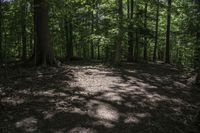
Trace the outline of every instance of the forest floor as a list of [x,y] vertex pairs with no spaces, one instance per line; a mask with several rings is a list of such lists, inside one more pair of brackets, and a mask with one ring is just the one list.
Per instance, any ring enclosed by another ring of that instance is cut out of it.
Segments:
[[82,63],[78,62],[70,65],[64,65],[59,68],[14,68],[0,69],[0,133],[195,133],[199,133],[196,125],[194,121],[200,105],[200,92],[197,86],[187,85],[188,78],[185,72],[169,65],[153,64],[125,64],[118,68],[110,67],[100,64],[92,63]]

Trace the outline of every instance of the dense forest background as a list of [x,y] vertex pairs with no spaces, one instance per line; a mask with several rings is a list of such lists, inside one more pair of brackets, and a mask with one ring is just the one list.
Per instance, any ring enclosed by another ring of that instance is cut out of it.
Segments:
[[[1,0],[0,16],[1,20],[0,27],[1,31],[0,38],[0,60],[4,63],[17,60],[24,61],[31,58],[37,51],[37,47],[35,46],[37,38],[37,27],[44,31],[43,33],[48,32],[41,28],[37,22],[42,22],[38,19],[45,19],[50,20],[45,24],[49,24],[50,34],[48,38],[49,42],[44,42],[53,46],[54,55],[58,59],[70,60],[71,58],[92,59],[98,59],[111,62],[130,61],[140,62],[147,61],[164,61],[167,63],[171,63],[191,67],[195,66],[194,58],[198,59],[199,21],[199,1],[191,0],[122,0],[79,0],[43,1],[38,3],[37,0],[35,2],[28,0],[14,0],[10,1],[6,0]],[[49,17],[44,18],[45,16],[44,10],[37,9],[42,2],[49,5],[47,10]],[[40,10],[38,14],[37,16],[37,10]]]
[[199,133],[200,129],[200,93],[199,89],[200,81],[200,0],[0,0],[0,133],[21,133],[26,132],[53,133],[57,132],[62,133],[67,132],[72,133],[76,132],[97,133],[174,133]]

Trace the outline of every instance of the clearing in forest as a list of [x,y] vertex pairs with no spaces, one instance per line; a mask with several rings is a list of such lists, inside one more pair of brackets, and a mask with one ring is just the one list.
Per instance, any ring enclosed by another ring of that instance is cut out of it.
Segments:
[[78,65],[74,64],[72,65],[66,65],[59,68],[37,69],[32,68],[28,69],[16,68],[7,70],[6,75],[2,69],[0,79],[0,94],[1,98],[0,111],[0,132],[3,133],[62,133],[184,133],[195,132],[196,128],[193,122],[198,110],[200,93],[195,86],[187,85],[187,76],[184,75],[183,72],[171,66],[155,64],[128,64],[124,65],[120,68],[113,68],[98,64],[88,64]]

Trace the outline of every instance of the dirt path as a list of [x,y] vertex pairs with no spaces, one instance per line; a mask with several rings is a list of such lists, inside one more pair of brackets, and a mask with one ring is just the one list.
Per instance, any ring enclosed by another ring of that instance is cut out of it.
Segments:
[[[57,69],[51,68],[47,70],[20,70],[22,73],[15,75],[21,78],[12,78],[10,74],[4,83],[0,81],[1,101],[1,107],[0,116],[1,120],[0,125],[0,129],[1,133],[21,133],[25,132],[48,133],[186,133],[195,132],[196,128],[192,122],[197,112],[200,93],[194,88],[186,84],[186,78],[180,74],[180,71],[170,66],[157,65],[151,64],[125,64],[121,69],[111,68],[101,65],[89,65],[73,65],[67,66]],[[24,77],[21,75],[28,75]]]

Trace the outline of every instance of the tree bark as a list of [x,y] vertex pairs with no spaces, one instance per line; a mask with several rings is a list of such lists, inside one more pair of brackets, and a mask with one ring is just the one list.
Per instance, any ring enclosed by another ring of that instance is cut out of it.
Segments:
[[135,1],[131,0],[131,2],[128,0],[127,4],[128,2],[128,18],[129,20],[128,31],[129,29],[128,34],[128,61],[131,62],[133,61],[133,12],[134,8],[133,10],[134,2]]
[[48,24],[49,19],[48,14],[48,1],[46,0],[34,0],[35,18],[37,19],[33,22],[35,22],[36,30],[36,34],[37,38],[35,47],[35,64],[38,65],[53,65],[56,63],[55,58],[53,52],[53,47],[50,35],[50,32]]
[[66,56],[68,61],[72,59],[71,58],[73,57],[73,27],[72,20],[69,21],[65,20],[65,26],[66,40]]
[[[93,36],[94,32],[94,15],[95,5],[95,1],[94,0],[92,1],[92,5],[91,18],[91,33]],[[91,42],[91,59],[94,59],[94,42],[92,37]]]
[[119,65],[121,61],[121,50],[122,46],[123,34],[123,1],[121,0],[117,0],[118,4],[118,15],[119,21],[118,25],[119,29],[118,37],[116,43],[115,59],[114,63],[117,65]]
[[25,61],[27,57],[27,45],[26,30],[26,14],[27,10],[26,7],[27,9],[26,4],[26,0],[24,0],[22,1],[21,12],[21,30],[22,44],[22,60]]
[[[144,49],[143,53],[144,55],[143,54],[144,61],[147,61],[147,35],[145,31],[144,42]],[[147,16],[148,8],[148,4],[146,1],[145,6],[145,12],[144,25],[146,31],[147,29]]]
[[168,4],[167,15],[167,24],[166,39],[166,50],[165,63],[170,64],[171,63],[170,58],[170,53],[171,55],[170,50],[170,35],[171,21],[171,10],[172,0],[168,0]]
[[153,62],[156,62],[157,58],[157,49],[158,45],[157,47],[158,43],[158,33],[159,19],[159,12],[160,8],[159,10],[160,6],[160,0],[157,0],[157,5],[156,18],[156,26],[155,39],[154,51],[153,56]]
[[[96,1],[95,8],[96,6],[96,17],[95,15],[96,19],[96,33],[94,34],[99,35],[99,3],[98,2],[100,1]],[[100,38],[97,42],[97,58],[99,61],[101,57],[100,46],[100,40],[101,40]]]
[[138,31],[136,31],[135,36],[136,39],[134,53],[134,62],[138,62],[139,50],[139,40]]
[[[200,17],[199,19],[200,16],[198,15],[197,15],[197,26],[196,30],[197,28],[196,39],[196,48],[195,52],[196,50],[195,59],[196,62],[195,63],[195,68],[197,72],[197,75],[196,84],[200,85],[200,28],[199,30],[200,26]],[[197,10],[197,14],[198,14],[200,13],[200,1],[198,0],[196,0]]]
[[2,12],[3,14],[2,5],[2,0],[0,0],[0,63],[2,63],[2,18],[3,20],[2,15],[3,17]]

